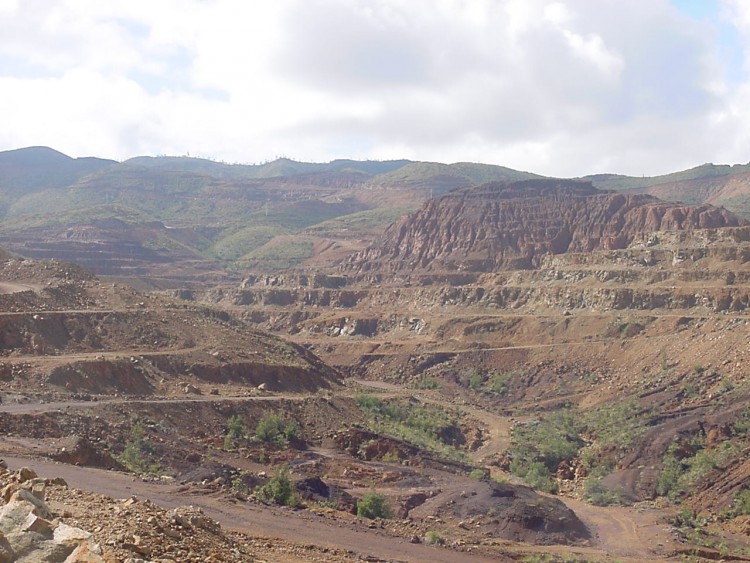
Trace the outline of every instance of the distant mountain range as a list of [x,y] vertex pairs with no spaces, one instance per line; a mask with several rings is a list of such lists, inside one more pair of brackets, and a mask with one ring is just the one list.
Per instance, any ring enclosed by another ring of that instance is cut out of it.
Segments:
[[[446,164],[403,160],[383,161],[336,160],[329,163],[306,163],[283,159],[259,165],[233,165],[191,157],[138,157],[122,162],[97,158],[72,158],[44,146],[0,152],[0,246],[33,258],[59,257],[77,261],[99,274],[156,279],[163,282],[221,276],[250,269],[269,271],[308,262],[325,265],[366,247],[379,232],[402,215],[419,208],[425,200],[458,189],[489,183],[535,179],[543,176],[498,166],[474,163]],[[666,200],[718,205],[750,217],[750,165],[718,166],[709,164],[659,177],[640,178],[615,175],[584,176],[598,188],[651,194]]]

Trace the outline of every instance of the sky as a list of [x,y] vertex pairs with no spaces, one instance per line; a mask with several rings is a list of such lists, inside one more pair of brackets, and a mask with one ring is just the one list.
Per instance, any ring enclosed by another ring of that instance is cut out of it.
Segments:
[[0,0],[0,151],[43,144],[75,157],[96,156],[121,160],[140,155],[189,155],[233,163],[262,163],[282,156],[304,161],[326,162],[336,158],[487,162],[547,175],[568,177],[603,172],[653,176],[710,162],[732,164],[750,162],[750,0],[127,0]]

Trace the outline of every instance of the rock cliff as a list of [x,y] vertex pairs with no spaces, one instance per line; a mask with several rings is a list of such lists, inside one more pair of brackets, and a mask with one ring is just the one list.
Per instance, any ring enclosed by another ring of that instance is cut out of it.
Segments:
[[646,194],[626,194],[598,190],[587,182],[558,180],[530,180],[511,183],[493,183],[453,193],[427,202],[422,208],[390,226],[378,243],[352,256],[342,267],[345,271],[359,273],[376,271],[475,272],[537,268],[545,255],[626,248],[638,234],[659,231],[684,231],[742,225],[744,221],[726,210],[706,205],[687,205],[667,203]]

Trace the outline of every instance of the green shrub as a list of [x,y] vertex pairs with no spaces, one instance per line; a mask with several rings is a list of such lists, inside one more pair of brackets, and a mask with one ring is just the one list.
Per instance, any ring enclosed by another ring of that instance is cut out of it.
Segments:
[[472,479],[481,480],[487,477],[487,473],[484,469],[476,468],[471,471],[469,475]]
[[583,426],[594,439],[593,443],[582,450],[580,455],[581,460],[588,469],[590,474],[601,474],[606,473],[612,469],[616,462],[620,460],[639,438],[645,434],[647,427],[647,419],[651,411],[640,406],[637,401],[632,400],[617,404],[606,404],[587,413],[582,418]]
[[424,375],[412,385],[414,389],[427,390],[439,390],[443,388],[440,382],[431,377],[425,376]]
[[485,381],[485,377],[482,373],[475,369],[472,369],[465,372],[466,385],[473,391],[480,391]]
[[238,494],[247,495],[250,491],[247,482],[248,474],[244,472],[241,472],[232,478],[231,485],[232,491]]
[[406,408],[400,403],[396,401],[385,401],[373,395],[365,393],[360,393],[355,397],[355,401],[358,407],[364,412],[379,421],[404,422],[408,417],[408,413]]
[[357,502],[357,514],[358,516],[370,519],[381,518],[391,518],[392,514],[390,507],[388,505],[384,496],[374,492],[368,492],[362,499]]
[[246,438],[247,436],[247,430],[245,424],[239,416],[233,415],[228,418],[227,423],[227,431],[224,438],[224,443],[225,449],[229,449],[233,446],[235,441]]
[[386,463],[400,463],[401,459],[398,454],[397,452],[388,452],[381,457],[381,461],[382,461]]
[[513,431],[511,446],[509,452],[513,460],[510,467],[511,472],[523,478],[531,487],[549,492],[557,492],[557,485],[552,478],[552,473],[556,471],[561,462],[574,459],[584,443],[580,435],[581,425],[580,416],[573,411],[565,409],[554,413],[546,419],[528,424],[516,426]]
[[553,480],[550,472],[546,465],[541,462],[534,462],[524,469],[522,476],[528,485],[534,489],[550,493],[557,493],[558,487],[557,483]]
[[572,410],[562,410],[554,413],[545,420],[514,427],[510,454],[524,466],[528,467],[532,462],[542,462],[549,471],[556,471],[561,461],[572,460],[584,443],[580,435],[580,419]]
[[591,504],[598,506],[618,505],[623,504],[623,494],[621,489],[612,489],[605,487],[599,479],[595,478],[588,478],[584,484],[584,499]]
[[370,425],[375,431],[385,433],[414,444],[452,458],[460,456],[459,452],[448,446],[462,436],[456,418],[439,407],[415,404],[396,400],[383,400],[370,394],[362,393],[356,396],[355,401],[358,406],[370,419]]
[[750,490],[744,489],[737,494],[733,500],[732,507],[730,512],[732,517],[735,517],[743,515],[750,515]]
[[505,394],[508,390],[513,374],[512,372],[505,372],[498,374],[493,374],[490,378],[488,382],[489,390],[493,393],[501,395]]
[[264,442],[273,443],[282,446],[286,444],[289,440],[294,440],[299,438],[300,428],[298,423],[293,420],[287,420],[279,416],[272,413],[268,413],[260,419],[257,425],[255,434],[256,438]]
[[294,490],[294,486],[288,466],[282,466],[270,480],[265,484],[256,488],[255,493],[256,498],[267,504],[274,504],[284,506],[295,506],[298,502]]
[[438,532],[433,530],[431,530],[426,533],[425,538],[425,543],[433,545],[444,545],[445,541],[444,537]]
[[151,473],[158,470],[158,464],[154,463],[152,458],[154,453],[154,449],[149,439],[146,437],[143,422],[138,419],[133,419],[131,423],[130,434],[123,451],[117,458],[119,462],[135,473]]
[[707,522],[705,518],[695,515],[690,509],[684,508],[670,520],[670,523],[677,528],[688,528],[699,529],[703,527]]
[[679,486],[680,479],[684,471],[682,463],[675,457],[670,448],[663,459],[663,468],[658,478],[656,490],[658,495],[674,498],[680,495],[682,490]]
[[678,459],[676,453],[681,445],[674,441],[668,449],[663,459],[663,469],[659,476],[657,484],[657,493],[675,500],[690,490],[701,480],[716,468],[720,466],[737,454],[738,446],[729,441],[723,442],[717,447],[710,449],[704,449],[701,440],[694,440],[690,445],[693,449],[693,455]]
[[697,396],[699,392],[698,388],[692,383],[688,383],[683,387],[682,394],[684,398],[693,398]]
[[732,434],[735,436],[743,437],[748,435],[750,432],[750,407],[747,407],[742,411],[737,419],[732,426]]

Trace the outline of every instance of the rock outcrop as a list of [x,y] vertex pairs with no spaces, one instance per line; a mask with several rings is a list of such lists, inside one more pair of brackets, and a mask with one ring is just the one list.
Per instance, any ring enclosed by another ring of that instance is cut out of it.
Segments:
[[379,243],[352,256],[343,267],[345,271],[356,273],[379,272],[483,272],[537,268],[544,256],[575,252],[625,249],[639,234],[660,231],[686,231],[743,225],[744,221],[726,210],[706,205],[687,205],[666,203],[646,194],[627,194],[597,190],[588,182],[557,180],[530,180],[508,184],[493,183],[447,195],[427,202],[422,209],[404,218],[387,229]]
[[0,509],[0,562],[34,562],[41,561],[65,563],[103,563],[102,551],[100,547],[91,541],[92,534],[79,528],[71,526],[54,517],[45,500],[47,481],[37,477],[34,472],[25,467],[14,473],[6,473],[0,482],[7,483],[2,490],[2,496],[5,503]]

